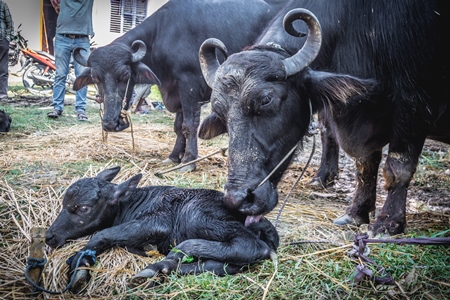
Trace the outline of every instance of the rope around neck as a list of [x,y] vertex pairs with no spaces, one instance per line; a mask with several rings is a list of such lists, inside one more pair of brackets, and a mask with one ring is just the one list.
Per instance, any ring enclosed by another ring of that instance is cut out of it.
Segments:
[[[311,153],[307,162],[304,168],[303,169],[301,174],[294,183],[285,198],[280,208],[277,216],[275,222],[274,227],[276,228],[280,218],[282,210],[283,210],[292,191],[299,181],[303,176],[311,161],[314,153],[315,151],[316,139],[316,135],[318,132],[318,127],[316,123],[314,121],[311,101],[309,101],[310,115],[310,122],[308,127],[308,131],[307,135],[313,137],[313,143]],[[289,156],[291,152],[297,148],[299,143],[298,142],[295,146],[288,154],[277,166],[274,171],[272,171],[269,175],[259,186],[267,179],[268,179],[284,160]]]
[[[127,82],[126,88],[124,96],[122,100],[122,107],[121,111],[120,116],[125,123],[129,123],[130,124],[130,128],[132,141],[132,151],[134,152],[135,150],[134,133],[132,121],[131,117],[130,106],[127,110],[123,109],[126,107],[127,103],[127,95],[130,81],[131,77],[130,77]],[[108,133],[104,131],[102,126],[102,134],[103,142],[105,142],[106,144]],[[103,112],[102,105],[100,102],[100,107],[99,112],[101,120],[103,117]]]
[[300,175],[294,183],[286,196],[280,208],[277,216],[275,222],[274,227],[276,228],[278,224],[282,211],[284,208],[290,195],[294,188],[305,173],[312,159],[313,155],[315,151],[315,147],[316,139],[315,135],[313,135],[313,146],[308,160]]

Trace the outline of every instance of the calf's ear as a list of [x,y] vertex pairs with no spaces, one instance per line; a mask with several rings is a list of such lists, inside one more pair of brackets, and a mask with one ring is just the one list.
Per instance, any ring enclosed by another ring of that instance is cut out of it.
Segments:
[[73,87],[74,90],[77,91],[85,86],[90,84],[94,84],[93,80],[91,76],[91,68],[87,68],[78,76],[77,77],[74,82]]
[[112,168],[104,170],[97,174],[96,178],[102,180],[104,180],[110,182],[114,179],[119,172],[120,170],[120,166],[117,166]]
[[115,189],[113,197],[112,202],[116,203],[116,201],[120,200],[124,200],[128,199],[128,198],[136,188],[138,184],[142,177],[142,174],[139,174],[132,177],[128,180],[116,186]]

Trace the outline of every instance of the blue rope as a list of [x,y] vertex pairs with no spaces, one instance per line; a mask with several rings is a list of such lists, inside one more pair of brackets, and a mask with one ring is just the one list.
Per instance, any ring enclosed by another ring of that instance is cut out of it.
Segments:
[[[30,284],[34,287],[35,291],[39,291],[51,294],[61,294],[65,292],[71,288],[73,284],[82,258],[85,256],[91,257],[95,265],[96,259],[96,250],[86,250],[80,252],[81,254],[77,261],[75,269],[67,286],[63,290],[59,291],[53,291],[45,289],[41,287],[36,283],[32,281],[28,274],[30,269],[39,267],[40,271],[39,278],[41,275],[46,262],[46,258],[41,260],[34,258],[27,258],[27,266],[24,273],[25,277]],[[70,265],[75,255],[67,259],[66,263]]]

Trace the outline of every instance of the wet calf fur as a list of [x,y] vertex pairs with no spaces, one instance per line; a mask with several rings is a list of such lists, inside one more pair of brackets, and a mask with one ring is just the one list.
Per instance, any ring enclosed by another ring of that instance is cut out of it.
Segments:
[[[231,212],[223,205],[223,193],[214,190],[202,189],[187,189],[168,186],[151,186],[136,188],[143,175],[139,174],[122,183],[116,184],[111,182],[120,170],[119,166],[99,172],[96,177],[81,179],[69,187],[64,196],[62,210],[46,234],[46,243],[53,248],[61,247],[70,240],[94,234],[84,247],[71,258],[70,273],[76,268],[76,262],[84,250],[95,250],[97,255],[115,246],[123,247],[136,254],[146,256],[145,249],[150,245],[156,246],[158,251],[167,256],[164,260],[148,267],[133,278],[132,282],[137,283],[141,280],[162,273],[168,273],[175,271],[181,274],[194,274],[209,271],[219,275],[238,273],[242,267],[267,259],[276,252],[279,242],[279,237],[273,225],[266,218],[248,227],[244,226],[245,216],[238,213]],[[82,264],[86,265],[94,263],[88,258],[82,258]]]

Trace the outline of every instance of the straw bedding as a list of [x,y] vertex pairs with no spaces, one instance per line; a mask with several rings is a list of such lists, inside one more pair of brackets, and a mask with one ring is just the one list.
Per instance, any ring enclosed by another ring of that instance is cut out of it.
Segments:
[[[226,177],[226,157],[218,154],[198,163],[196,172],[185,174],[173,172],[161,177],[154,176],[155,172],[163,170],[168,166],[159,164],[170,152],[174,138],[169,126],[152,124],[150,131],[147,124],[134,125],[135,152],[131,148],[131,138],[129,132],[109,134],[105,144],[98,124],[87,124],[81,129],[77,126],[61,129],[55,127],[48,133],[36,132],[30,135],[12,134],[1,136],[0,169],[1,174],[0,187],[0,299],[29,299],[30,285],[26,282],[24,275],[31,239],[30,232],[33,227],[48,228],[59,212],[65,188],[82,177],[94,176],[99,170],[117,165],[126,165],[113,182],[121,182],[138,173],[145,174],[140,185],[170,184],[221,189]],[[318,145],[313,161],[298,185],[293,190],[279,218],[279,206],[268,216],[276,224],[284,243],[301,239],[335,241],[340,245],[349,243],[356,228],[338,227],[332,224],[332,220],[341,214],[351,199],[354,178],[351,160],[346,155],[341,156],[342,171],[335,187],[326,191],[316,189],[308,185],[309,178],[317,168],[320,155],[320,145]],[[126,291],[129,278],[150,263],[160,258],[158,254],[145,258],[131,254],[123,249],[115,249],[98,256],[99,262],[92,272],[93,278],[85,292],[91,299],[111,298]],[[443,207],[430,209],[429,204],[418,201],[428,192],[413,187],[409,195],[408,222],[410,227],[435,228],[448,226],[449,214]],[[56,291],[62,290],[67,284],[65,260],[83,246],[87,239],[80,239],[56,251],[46,252],[47,263],[41,283],[45,288]],[[301,172],[311,149],[311,139],[305,143],[304,154],[299,157],[286,174],[279,188],[281,203]],[[215,142],[199,141],[199,155],[203,156],[227,145],[226,137]],[[38,299],[61,299],[80,298],[67,293],[63,295],[40,294]],[[69,166],[79,164],[88,161],[82,176]],[[4,175],[15,170],[22,170],[13,182],[9,182]],[[318,250],[326,249],[320,246],[313,246]],[[384,195],[380,193],[379,206]]]

